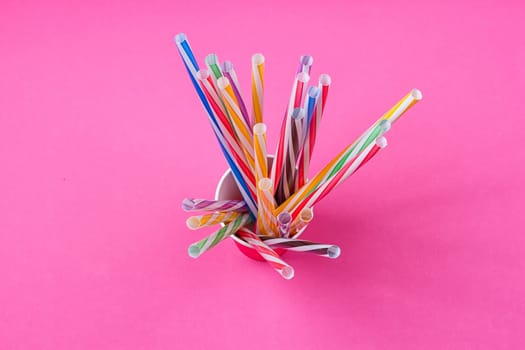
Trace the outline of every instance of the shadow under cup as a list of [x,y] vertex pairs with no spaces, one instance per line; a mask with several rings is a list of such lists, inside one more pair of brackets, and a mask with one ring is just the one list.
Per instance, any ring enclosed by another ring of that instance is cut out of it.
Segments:
[[[243,200],[242,196],[238,188],[230,168],[223,175],[219,181],[216,189],[215,198],[217,200]],[[255,249],[235,234],[230,236],[233,239],[236,246],[243,254],[252,259],[260,261],[265,261]],[[308,227],[306,226],[297,232],[292,238],[298,238],[304,231]],[[281,256],[287,251],[279,248],[274,248],[275,252]],[[270,169],[273,162],[273,156],[268,156],[268,169]]]

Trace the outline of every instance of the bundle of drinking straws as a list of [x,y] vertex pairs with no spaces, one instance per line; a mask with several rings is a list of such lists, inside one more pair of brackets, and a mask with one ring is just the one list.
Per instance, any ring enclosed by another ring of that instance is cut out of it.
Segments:
[[263,121],[264,77],[264,57],[260,53],[252,56],[252,109],[248,112],[233,65],[229,60],[220,64],[217,55],[211,54],[205,57],[206,68],[200,69],[185,34],[175,35],[175,41],[186,69],[204,107],[220,147],[228,163],[243,200],[227,200],[185,199],[182,204],[183,210],[202,214],[188,218],[187,226],[192,229],[219,224],[223,225],[219,230],[189,247],[189,256],[196,258],[230,236],[235,235],[253,249],[285,278],[290,279],[294,274],[293,268],[283,260],[278,252],[283,249],[310,253],[331,258],[339,257],[340,249],[336,245],[319,243],[298,239],[299,235],[313,218],[312,207],[388,145],[385,136],[392,126],[405,112],[422,98],[421,92],[415,89],[406,95],[353,142],[345,148],[314,176],[309,180],[308,172],[331,81],[327,74],[320,75],[317,86],[308,86],[313,58],[307,55],[301,56],[282,124],[278,144],[270,167],[268,160],[266,137],[266,126]]

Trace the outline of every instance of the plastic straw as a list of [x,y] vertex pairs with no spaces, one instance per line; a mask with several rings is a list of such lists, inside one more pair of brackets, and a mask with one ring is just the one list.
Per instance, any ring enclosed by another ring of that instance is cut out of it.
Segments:
[[294,220],[291,225],[290,230],[291,234],[294,235],[301,230],[307,226],[313,219],[313,211],[312,209],[307,207],[307,208],[302,209],[298,217],[294,219]]
[[247,207],[245,202],[241,200],[215,200],[199,199],[185,198],[182,203],[182,209],[187,212],[198,211],[209,211],[232,212],[244,212],[248,211],[248,207]]
[[246,228],[242,228],[238,231],[237,235],[254,248],[265,261],[279,273],[282,277],[286,279],[290,279],[294,277],[294,269],[287,263],[270,247],[261,240],[256,234]]
[[213,233],[207,237],[199,241],[192,244],[188,249],[188,253],[190,257],[197,258],[205,252],[217,245],[217,244],[236,232],[243,226],[251,222],[252,220],[248,214],[243,214],[233,221],[229,223],[217,231]]
[[267,151],[266,142],[266,134],[267,128],[264,123],[256,123],[253,128],[254,151],[255,165],[255,179],[258,184],[260,179],[269,177],[268,176]]
[[242,214],[235,212],[216,212],[214,213],[207,214],[196,216],[192,216],[187,219],[186,223],[188,228],[195,230],[200,228],[214,225],[223,223],[227,223],[232,221]]
[[290,227],[292,220],[292,219],[291,215],[287,212],[283,212],[277,216],[277,221],[279,229],[279,233],[281,237],[289,238],[290,234]]
[[276,206],[275,200],[273,196],[272,181],[268,178],[262,178],[258,183],[258,215],[256,225],[258,233],[268,236],[277,236],[276,232],[277,232],[275,220],[273,213]]
[[291,238],[273,238],[267,239],[263,238],[264,243],[273,248],[279,248],[297,252],[304,252],[316,255],[333,259],[338,258],[340,255],[341,250],[339,246],[330,244],[323,244],[310,241]]
[[242,97],[240,85],[235,72],[233,65],[230,61],[224,61],[222,67],[222,72],[225,77],[229,79],[236,98],[239,104],[240,109],[243,117],[248,125],[253,125],[250,120],[250,119],[243,97]]
[[252,95],[253,113],[253,117],[254,123],[263,123],[263,112],[264,90],[264,62],[265,60],[263,54],[256,54],[252,56]]

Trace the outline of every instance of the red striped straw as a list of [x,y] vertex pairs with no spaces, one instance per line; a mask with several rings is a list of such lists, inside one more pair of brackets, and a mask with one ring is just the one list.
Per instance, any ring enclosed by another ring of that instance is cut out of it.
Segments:
[[262,241],[256,234],[249,230],[243,227],[236,232],[237,236],[241,238],[253,247],[269,265],[273,267],[282,277],[286,279],[290,279],[294,277],[294,270],[291,266],[281,259],[279,255],[271,248]]

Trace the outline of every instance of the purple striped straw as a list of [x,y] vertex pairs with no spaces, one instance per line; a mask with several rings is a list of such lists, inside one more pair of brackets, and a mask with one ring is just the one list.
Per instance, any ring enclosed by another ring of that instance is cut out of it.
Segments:
[[229,212],[233,211],[240,212],[245,212],[249,210],[245,202],[241,200],[213,200],[199,199],[185,198],[182,203],[182,209],[185,211],[212,211]]
[[252,123],[250,121],[249,115],[243,99],[240,93],[240,88],[233,66],[232,62],[228,61],[224,61],[222,66],[223,74],[231,83],[232,88],[235,96],[239,104],[240,110],[243,117],[248,125],[252,127]]
[[279,232],[281,237],[288,238],[290,234],[290,226],[292,221],[292,217],[287,211],[280,213],[277,217],[278,226],[279,228]]

